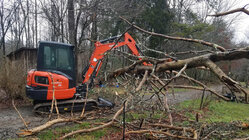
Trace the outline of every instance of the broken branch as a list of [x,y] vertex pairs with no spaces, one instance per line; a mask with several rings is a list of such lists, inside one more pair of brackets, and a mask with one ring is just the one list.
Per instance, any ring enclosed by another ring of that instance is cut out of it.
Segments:
[[12,104],[14,108],[23,122],[26,128],[27,130],[28,128],[28,126],[26,122],[19,111],[18,110],[15,105],[14,100],[12,100]]
[[141,81],[135,91],[138,92],[140,90],[141,90],[142,87],[146,80],[148,76],[148,71],[146,70],[142,80]]

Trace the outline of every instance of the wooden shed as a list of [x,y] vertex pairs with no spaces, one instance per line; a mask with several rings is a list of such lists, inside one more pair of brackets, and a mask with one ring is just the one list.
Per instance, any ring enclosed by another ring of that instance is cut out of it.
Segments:
[[7,57],[9,60],[12,66],[21,65],[22,65],[25,71],[27,71],[31,69],[36,68],[37,58],[37,48],[30,48],[22,47],[24,48],[20,48],[15,51],[12,52],[7,55]]

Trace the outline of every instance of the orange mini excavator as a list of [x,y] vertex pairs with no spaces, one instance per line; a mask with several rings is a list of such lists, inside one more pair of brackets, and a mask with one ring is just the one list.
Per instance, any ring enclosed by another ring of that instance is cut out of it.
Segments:
[[[26,93],[28,97],[34,100],[34,111],[49,111],[51,107],[51,101],[53,98],[57,99],[57,106],[60,111],[76,111],[82,109],[85,101],[87,102],[86,106],[86,110],[89,110],[96,106],[113,107],[114,104],[102,98],[98,98],[97,100],[90,99],[84,100],[86,92],[87,84],[91,87],[93,80],[97,75],[99,71],[103,61],[104,53],[112,48],[115,48],[126,45],[131,51],[135,56],[140,56],[141,52],[137,46],[133,38],[127,33],[125,32],[123,41],[119,42],[115,42],[120,36],[111,37],[111,38],[96,42],[95,45],[95,49],[91,57],[88,65],[83,72],[82,76],[84,80],[80,86],[76,86],[75,59],[74,50],[74,46],[68,44],[53,42],[44,41],[40,41],[39,44],[37,59],[37,68],[29,71],[27,77]],[[152,65],[150,64],[144,63],[144,65]]]

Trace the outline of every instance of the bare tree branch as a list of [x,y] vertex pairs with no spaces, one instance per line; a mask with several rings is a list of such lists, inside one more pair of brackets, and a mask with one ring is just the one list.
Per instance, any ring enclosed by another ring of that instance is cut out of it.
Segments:
[[140,90],[141,90],[142,87],[146,80],[148,76],[148,71],[145,71],[145,73],[142,80],[141,81],[135,91],[138,92]]
[[218,17],[227,15],[239,12],[243,12],[248,15],[249,15],[249,11],[246,9],[244,8],[247,6],[243,6],[245,7],[235,9],[228,11],[215,14],[211,15],[207,15],[209,16],[213,16]]
[[[206,86],[206,85],[199,81],[194,79],[195,78],[192,78],[186,75],[182,75],[180,76],[191,81],[203,87],[201,90],[206,89],[206,90],[211,92],[213,94],[222,99],[226,101],[229,101],[229,99],[221,95],[214,90]],[[200,90],[196,87],[197,88],[192,87],[188,87],[189,89],[193,89]],[[175,87],[183,88],[185,87],[177,86],[177,84]],[[173,72],[177,74],[179,72],[174,71]]]
[[197,43],[211,47],[215,49],[217,49],[223,52],[227,50],[221,46],[218,45],[214,43],[207,42],[202,40],[187,38],[178,37],[174,37],[162,34],[151,32],[145,30],[139,27],[138,26],[131,23],[126,19],[122,17],[119,17],[130,25],[137,29],[138,30],[151,35],[162,37],[167,38],[165,39],[178,40],[190,42]]

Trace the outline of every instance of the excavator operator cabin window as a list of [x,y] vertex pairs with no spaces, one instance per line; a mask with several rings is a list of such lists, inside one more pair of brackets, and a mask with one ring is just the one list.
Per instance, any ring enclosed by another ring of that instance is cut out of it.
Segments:
[[58,59],[57,63],[57,67],[62,69],[71,70],[72,68],[70,66],[70,61],[69,52],[67,48],[61,48],[57,49],[57,56],[56,58]]
[[47,68],[51,67],[52,65],[52,59],[54,62],[54,58],[52,58],[51,47],[47,46],[44,46],[44,67]]
[[72,60],[72,54],[70,52],[70,48],[66,47],[50,46],[44,46],[44,65],[43,63],[44,68],[48,69],[61,70],[72,70],[73,61]]

